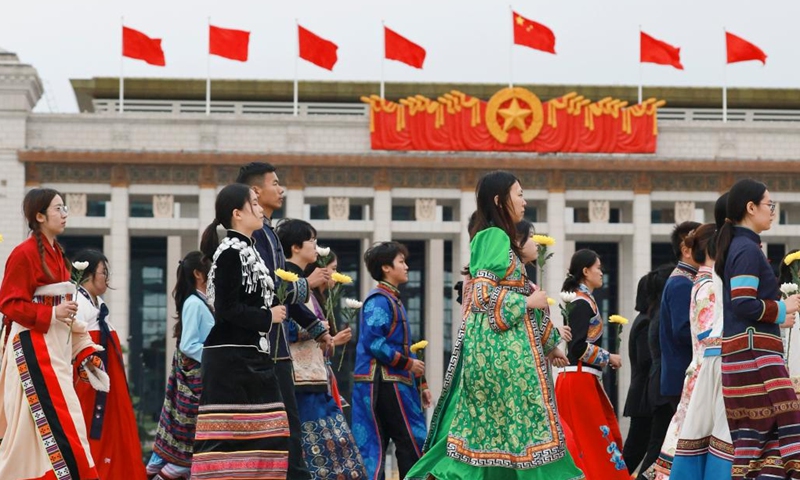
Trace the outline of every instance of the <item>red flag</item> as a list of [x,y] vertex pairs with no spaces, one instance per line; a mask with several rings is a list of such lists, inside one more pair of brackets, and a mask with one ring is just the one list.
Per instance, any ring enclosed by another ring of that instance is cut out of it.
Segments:
[[425,49],[393,31],[387,27],[384,27],[385,33],[385,58],[402,62],[415,68],[422,69],[426,54]]
[[239,30],[222,28],[211,25],[209,27],[209,53],[215,55],[234,60],[246,62],[248,58],[249,32]]
[[338,46],[332,42],[322,38],[302,27],[298,25],[299,39],[299,56],[304,59],[316,65],[329,70],[332,70],[338,59],[337,54]]
[[165,58],[164,53],[161,47],[161,39],[153,39],[136,30],[123,26],[123,56],[132,58],[142,60],[149,64],[157,66],[165,66]]
[[555,54],[555,35],[549,28],[542,24],[530,20],[512,11],[513,17],[513,38],[514,44],[525,46],[538,50],[550,53]]
[[677,69],[684,70],[680,60],[680,49],[660,40],[654,38],[644,32],[640,32],[640,63],[652,63],[672,66]]
[[759,47],[737,36],[726,31],[726,39],[727,63],[733,63],[745,61],[756,60],[760,61],[765,64],[767,56]]

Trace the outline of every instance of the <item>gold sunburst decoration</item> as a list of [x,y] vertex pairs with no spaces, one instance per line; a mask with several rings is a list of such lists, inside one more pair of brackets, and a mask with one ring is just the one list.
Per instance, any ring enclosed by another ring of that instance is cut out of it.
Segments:
[[[544,120],[542,103],[538,97],[527,89],[516,87],[503,89],[494,94],[487,104],[485,119],[487,127],[492,136],[501,143],[507,143],[510,131],[516,129],[520,131],[521,140],[525,143],[529,143],[538,136],[543,126]],[[502,117],[503,121],[501,126],[498,116]],[[527,122],[531,116],[530,124]]]

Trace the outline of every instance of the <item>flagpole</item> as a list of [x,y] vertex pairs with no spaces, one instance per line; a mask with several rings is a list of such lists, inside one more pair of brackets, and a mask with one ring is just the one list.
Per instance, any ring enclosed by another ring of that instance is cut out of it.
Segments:
[[207,70],[206,93],[206,115],[210,117],[210,87],[211,83],[210,78],[210,22],[210,16],[206,18],[208,18],[208,40],[207,63]]
[[297,27],[297,36],[296,51],[294,69],[293,99],[293,115],[298,117],[298,64],[300,52],[299,41],[299,21],[295,18]]
[[[727,123],[727,60],[727,38],[725,44],[725,62],[723,65],[723,96],[722,119],[723,123]],[[723,32],[726,33],[725,27],[723,27]]]
[[383,51],[381,60],[380,77],[380,95],[381,99],[385,99],[385,76],[384,68],[386,53],[385,54],[386,47],[385,38],[386,34],[385,29],[385,20],[382,19],[381,23],[382,25],[382,49]]
[[121,16],[121,23],[122,29],[121,33],[122,37],[121,48],[120,76],[119,83],[119,114],[122,114],[124,111],[124,16]]
[[640,23],[639,27],[640,33],[640,43],[639,41],[640,46],[639,53],[640,51],[639,72],[638,95],[638,104],[642,104],[643,96],[642,92],[643,86],[642,88],[643,68],[641,58],[641,52],[642,54],[641,45],[641,37],[642,29]]
[[512,15],[512,24],[510,41],[509,46],[509,88],[513,88],[513,56],[514,34],[514,20],[515,22],[513,8],[509,3],[509,10]]

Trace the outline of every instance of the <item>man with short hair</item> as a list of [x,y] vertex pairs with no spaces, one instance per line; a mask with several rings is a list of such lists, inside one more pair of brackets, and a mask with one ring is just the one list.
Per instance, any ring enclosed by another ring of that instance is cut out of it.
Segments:
[[[280,280],[275,274],[275,269],[285,269],[285,258],[283,250],[272,226],[272,216],[283,204],[284,190],[281,186],[274,166],[268,163],[253,162],[242,167],[237,178],[237,182],[249,185],[257,195],[264,214],[264,227],[253,234],[255,245],[267,268],[277,290]],[[295,395],[293,366],[284,323],[272,328],[269,336],[271,356],[275,362],[275,370],[288,418],[290,430],[288,480],[307,480],[312,478],[304,460],[301,439],[301,425]],[[323,323],[304,305],[308,298],[311,289],[321,285],[329,280],[329,274],[326,269],[318,269],[306,278],[301,278],[287,287],[287,314],[303,328],[326,349],[332,347],[332,339]],[[277,305],[277,295],[274,300]]]
[[417,386],[417,377],[423,378],[425,366],[410,350],[411,334],[405,308],[400,299],[399,285],[408,282],[407,248],[398,242],[381,242],[371,247],[364,255],[365,264],[373,279],[379,282],[364,300],[361,315],[354,373],[354,387],[352,403],[353,420],[352,430],[363,457],[369,480],[384,480],[385,452],[390,438],[395,444],[400,478],[405,478],[406,474],[420,457],[427,432],[423,409],[431,405],[431,394],[423,380]]

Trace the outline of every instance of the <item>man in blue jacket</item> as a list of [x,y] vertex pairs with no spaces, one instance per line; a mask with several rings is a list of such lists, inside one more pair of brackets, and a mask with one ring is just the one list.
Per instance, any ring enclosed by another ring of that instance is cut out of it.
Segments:
[[[280,184],[275,167],[269,163],[253,162],[240,168],[237,182],[249,185],[257,195],[259,203],[264,213],[264,225],[262,229],[254,232],[255,246],[262,258],[277,289],[280,280],[275,275],[275,269],[285,269],[285,256],[280,242],[273,229],[271,216],[282,206],[284,189]],[[277,377],[286,410],[290,428],[288,480],[307,480],[312,477],[304,461],[301,439],[301,425],[298,408],[295,397],[293,366],[284,324],[280,324],[270,331],[269,339]],[[288,286],[286,303],[289,316],[301,326],[326,349],[331,348],[333,343],[326,327],[304,304],[307,300],[311,290],[330,280],[326,269],[317,269],[306,278],[302,278]]]

